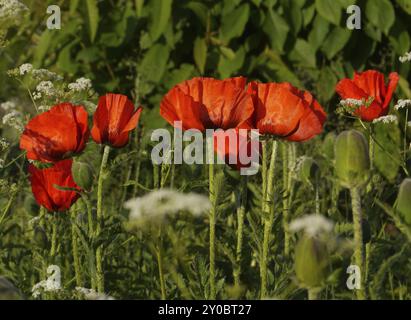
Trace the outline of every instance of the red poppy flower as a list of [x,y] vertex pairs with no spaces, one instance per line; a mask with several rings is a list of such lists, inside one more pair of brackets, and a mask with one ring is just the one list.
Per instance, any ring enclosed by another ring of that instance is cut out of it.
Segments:
[[221,80],[210,78],[194,78],[177,85],[169,91],[163,99],[160,106],[160,113],[162,117],[172,125],[174,125],[174,121],[182,121],[182,130],[193,129],[197,129],[201,131],[218,128],[225,129],[241,127],[249,120],[253,113],[254,109],[252,97],[245,91],[246,79],[242,77]]
[[399,80],[398,73],[394,72],[389,75],[389,82],[387,86],[385,84],[384,74],[374,70],[369,70],[364,72],[354,74],[354,79],[344,79],[339,82],[336,87],[337,93],[344,99],[352,99],[363,100],[367,101],[370,97],[374,98],[370,106],[360,106],[354,113],[362,119],[361,120],[370,122],[377,118],[378,118],[387,114],[389,110],[389,106],[393,93],[394,93]]
[[20,139],[20,148],[27,151],[27,158],[33,160],[38,160],[44,162],[55,162],[69,157],[76,153],[81,152],[84,148],[89,136],[88,123],[88,116],[86,110],[81,106],[76,106],[69,103],[62,103],[51,108],[50,110],[36,116],[28,122]]
[[65,191],[57,189],[55,186],[80,189],[75,183],[72,176],[71,169],[73,160],[68,159],[55,163],[52,168],[40,169],[31,164],[29,165],[29,169],[32,191],[35,198],[38,204],[46,208],[50,211],[63,211],[68,210],[75,201],[79,198],[79,194],[77,192],[69,190]]
[[261,145],[259,142],[257,144],[251,142],[250,134],[250,130],[241,130],[237,129],[219,130],[215,131],[213,138],[214,138],[214,149],[218,157],[224,160],[226,164],[237,170],[244,168],[249,168],[252,164],[252,152],[254,152],[254,161],[259,162],[260,149]]
[[129,140],[129,132],[136,128],[142,110],[142,106],[135,110],[133,103],[125,95],[108,93],[104,96],[100,97],[97,108],[94,114],[93,123],[91,134],[94,141],[100,144],[107,144],[119,148],[125,146]]
[[300,91],[288,83],[263,83],[251,82],[247,90],[253,95],[255,107],[255,125],[259,130],[260,134],[268,134],[278,136],[290,141],[305,141],[322,132],[323,126],[326,119],[326,114],[322,108],[309,92]]

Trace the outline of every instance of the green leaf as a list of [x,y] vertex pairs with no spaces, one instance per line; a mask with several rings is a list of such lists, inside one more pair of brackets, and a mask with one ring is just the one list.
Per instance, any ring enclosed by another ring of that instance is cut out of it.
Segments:
[[34,54],[34,66],[37,67],[41,66],[41,65],[46,54],[47,53],[52,41],[53,37],[53,33],[50,30],[46,29],[42,34],[35,49]]
[[328,36],[324,42],[322,47],[322,51],[324,52],[328,59],[332,59],[336,54],[342,50],[348,41],[351,35],[352,31],[349,30],[345,28],[335,27]]
[[187,4],[186,5],[185,7],[189,9],[199,18],[201,22],[204,27],[207,25],[208,11],[208,7],[204,4],[200,2],[194,1],[192,1]]
[[97,4],[97,0],[86,0],[87,10],[88,25],[89,29],[89,34],[91,42],[93,43],[95,39],[97,33],[99,21],[99,9]]
[[294,49],[291,53],[290,55],[290,59],[295,60],[301,62],[305,65],[315,68],[316,66],[316,55],[315,51],[307,41],[300,39],[299,38],[296,42]]
[[68,73],[75,74],[78,69],[79,65],[76,63],[72,57],[71,51],[72,49],[80,40],[74,40],[74,41],[70,43],[61,50],[58,57],[57,64],[58,68]]
[[234,56],[230,58],[223,54],[220,57],[220,59],[218,65],[218,70],[222,78],[226,78],[231,76],[240,69],[243,65],[245,60],[246,52],[243,46],[237,52],[233,52]]
[[[388,124],[381,123],[377,123],[374,127],[375,131],[375,139],[378,143],[374,143],[374,163],[379,172],[390,182],[394,182],[399,170],[400,166],[399,162],[401,158],[401,133],[399,129],[397,124],[392,123]],[[397,161],[393,161],[393,158],[399,160]]]
[[166,45],[160,44],[155,44],[148,50],[138,68],[138,72],[140,73],[141,78],[147,81],[151,81],[155,83],[159,83],[163,76],[166,69],[167,64],[169,57],[169,49]]
[[322,17],[328,21],[333,24],[339,25],[340,20],[343,9],[338,1],[334,0],[316,0],[316,7],[318,12]]
[[319,15],[317,15],[314,21],[311,31],[308,36],[308,42],[310,43],[311,47],[315,49],[316,51],[322,45],[328,33],[330,28],[330,24],[324,19]]
[[135,0],[135,5],[136,15],[137,17],[141,17],[142,15],[144,3],[144,0]]
[[248,4],[243,4],[234,10],[225,15],[222,16],[221,32],[220,33],[221,39],[227,43],[233,38],[237,37],[242,35],[246,24],[249,18],[249,13],[250,9]]
[[396,0],[397,4],[407,13],[410,15],[411,15],[411,0]]
[[271,48],[281,53],[282,53],[287,37],[289,31],[289,27],[285,20],[279,15],[274,11],[270,9],[266,17],[265,21],[263,25],[263,30],[270,40]]
[[286,4],[284,8],[285,12],[285,15],[287,19],[290,23],[289,23],[294,34],[295,35],[297,35],[301,28],[303,23],[303,20],[301,6],[302,8],[301,3],[290,1],[291,2],[286,2]]
[[172,6],[172,0],[151,0],[150,3],[151,9],[150,14],[150,18],[149,33],[153,42],[155,41],[163,34],[167,27],[169,20],[171,16]]
[[317,90],[320,100],[323,102],[329,101],[333,96],[335,92],[335,87],[337,83],[338,79],[333,71],[330,67],[325,67],[321,69],[319,78],[317,83]]
[[195,63],[201,74],[204,74],[207,56],[207,46],[205,38],[201,38],[197,37],[194,43],[194,59]]
[[395,14],[393,6],[389,0],[368,0],[366,5],[365,12],[367,18],[373,25],[381,30],[387,35],[395,20]]

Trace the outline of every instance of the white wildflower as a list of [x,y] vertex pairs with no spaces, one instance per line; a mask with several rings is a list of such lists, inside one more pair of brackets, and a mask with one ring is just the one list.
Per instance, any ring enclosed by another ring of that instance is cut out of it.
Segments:
[[340,101],[340,104],[345,107],[352,107],[356,106],[357,107],[362,107],[360,106],[364,105],[364,101],[356,99],[349,98]]
[[55,89],[53,83],[50,81],[41,81],[37,86],[36,88],[37,92],[45,95],[46,96],[53,96],[55,93]]
[[21,15],[28,10],[27,6],[21,2],[17,0],[0,0],[0,20],[11,20],[15,19]]
[[31,72],[33,69],[33,68],[32,64],[26,63],[22,65],[19,68],[20,75],[24,75]]
[[399,61],[402,63],[409,62],[411,61],[411,52],[408,52],[404,54],[404,56],[399,57]]
[[309,236],[313,237],[318,235],[322,233],[330,233],[333,229],[333,222],[321,215],[317,214],[312,214],[310,215],[306,215],[291,222],[290,226],[290,230],[293,232],[303,231]]
[[42,98],[42,94],[38,92],[33,92],[33,98],[34,100],[38,100]]
[[15,102],[13,101],[7,101],[2,103],[1,102],[0,106],[3,110],[8,111],[16,109],[17,106]]
[[43,280],[33,286],[32,291],[32,295],[36,298],[40,295],[41,291],[42,290],[46,292],[54,292],[60,290],[61,290],[61,271],[59,266],[55,265],[50,265],[47,269],[47,273],[49,277],[45,280]]
[[22,117],[21,113],[17,111],[11,111],[11,112],[3,116],[3,117],[2,121],[4,125],[7,125],[16,129],[22,132],[24,128]]
[[70,83],[68,86],[69,90],[73,92],[78,92],[91,90],[92,86],[91,80],[83,77],[78,79],[73,83]]
[[208,197],[194,193],[183,193],[169,189],[161,189],[149,193],[142,197],[129,200],[123,205],[131,211],[129,218],[131,220],[137,220],[146,218],[150,218],[154,219],[158,218],[162,218],[170,214],[174,214],[179,212],[186,211],[197,216],[209,210],[211,206]]
[[32,71],[32,75],[34,79],[41,81],[49,80],[50,81],[58,81],[62,80],[62,77],[53,72],[50,71],[46,69],[36,69]]
[[373,123],[385,123],[383,124],[396,123],[397,125],[398,121],[398,120],[397,116],[393,115],[386,115],[388,116],[383,116],[375,119],[374,118]]
[[[44,105],[40,105],[39,107],[38,105],[38,110],[42,112],[44,112],[50,110],[51,106]],[[36,97],[32,97],[36,100],[37,100]]]
[[407,99],[405,100],[400,99],[397,103],[394,108],[396,109],[394,110],[397,110],[410,107],[411,105],[411,99]]
[[93,289],[78,287],[74,288],[79,292],[84,295],[84,297],[88,300],[115,300],[114,298],[106,294],[102,294],[98,293]]
[[0,138],[0,151],[3,151],[8,148],[10,144],[9,143],[6,139],[2,138]]

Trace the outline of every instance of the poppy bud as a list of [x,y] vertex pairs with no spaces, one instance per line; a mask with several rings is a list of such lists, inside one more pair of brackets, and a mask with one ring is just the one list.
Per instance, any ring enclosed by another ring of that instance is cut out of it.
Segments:
[[327,276],[326,271],[328,263],[328,253],[326,243],[322,240],[318,238],[305,235],[297,243],[295,251],[295,269],[297,277],[302,287],[307,288],[321,288]]
[[320,172],[320,169],[318,165],[315,160],[309,157],[304,157],[300,165],[299,172],[300,179],[305,183],[309,184],[313,186],[315,184]]
[[368,145],[366,140],[362,133],[356,130],[349,130],[343,132],[337,137],[335,147],[335,167],[336,173],[341,183],[345,187],[350,188],[359,187],[365,184],[369,180],[370,161],[369,156]]
[[85,190],[90,190],[92,186],[93,182],[93,168],[87,163],[79,160],[75,160],[73,163],[72,168],[72,174],[74,182],[80,187]]
[[336,134],[333,132],[329,132],[325,137],[322,143],[322,152],[326,157],[327,158],[331,160],[334,159],[334,147],[336,138]]
[[404,222],[409,226],[411,226],[411,179],[407,178],[401,183],[398,194],[396,204],[396,210],[401,217]]

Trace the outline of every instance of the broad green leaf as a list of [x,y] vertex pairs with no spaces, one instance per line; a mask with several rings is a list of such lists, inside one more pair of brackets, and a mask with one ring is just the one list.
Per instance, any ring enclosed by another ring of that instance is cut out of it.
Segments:
[[330,24],[324,19],[319,15],[317,15],[315,19],[311,30],[308,36],[308,41],[312,47],[313,49],[317,50],[323,43],[328,33],[330,28]]
[[151,81],[155,83],[159,83],[163,76],[166,69],[167,64],[169,56],[169,49],[166,45],[160,44],[155,44],[148,50],[138,68],[138,71],[142,79],[146,81]]
[[142,16],[143,8],[144,4],[144,0],[135,0],[135,4],[136,16],[138,17]]
[[317,82],[317,90],[319,99],[323,102],[329,101],[333,96],[335,92],[335,87],[337,83],[338,79],[333,71],[330,67],[325,67],[321,69],[319,78]]
[[289,27],[285,20],[277,13],[270,9],[267,14],[265,21],[263,25],[263,30],[270,40],[271,48],[281,53],[283,52],[284,45],[286,41],[289,30]]
[[201,22],[204,27],[207,25],[208,13],[208,7],[204,4],[200,2],[196,1],[190,1],[185,7],[189,9],[199,18]]
[[233,38],[238,37],[242,35],[247,22],[249,17],[249,13],[250,9],[248,4],[243,4],[234,10],[230,12],[226,15],[222,16],[221,29],[221,34],[220,32],[221,39],[227,43]]
[[169,20],[171,16],[172,8],[172,0],[151,0],[150,3],[151,8],[150,13],[150,18],[149,33],[153,42],[155,42],[163,33],[167,27]]
[[57,63],[58,68],[68,73],[75,74],[78,69],[79,65],[74,60],[72,57],[71,49],[79,42],[79,40],[75,40],[63,48],[64,49],[60,51],[58,58]]
[[303,23],[303,18],[301,8],[301,3],[290,1],[292,2],[286,2],[286,5],[284,9],[285,11],[285,15],[289,23],[294,34],[295,35],[297,35],[301,28]]
[[168,72],[166,73],[164,81],[165,87],[169,89],[173,87],[175,85],[186,80],[190,79],[196,71],[194,65],[190,64],[183,64],[177,69],[172,70],[174,71]]
[[316,7],[319,14],[325,19],[333,24],[339,25],[340,20],[343,9],[341,5],[338,1],[334,0],[316,0]]
[[204,74],[207,56],[207,46],[205,38],[201,38],[197,37],[194,43],[194,60],[198,69],[202,75],[203,74]]
[[316,67],[316,55],[315,51],[307,41],[300,39],[299,38],[296,42],[294,49],[290,54],[290,59],[295,60],[303,64],[304,65],[314,68]]
[[99,16],[99,10],[97,2],[97,0],[86,0],[87,10],[88,25],[89,29],[89,34],[91,42],[93,43],[97,34],[98,26],[100,17]]
[[39,41],[34,52],[34,66],[37,67],[41,66],[41,65],[46,54],[47,53],[53,38],[53,34],[52,31],[48,29],[44,31],[40,37]]
[[222,54],[219,61],[218,66],[218,70],[220,74],[221,78],[226,78],[231,76],[240,69],[243,65],[245,60],[246,52],[243,46],[236,52],[235,52],[233,57],[228,57]]
[[70,14],[71,14],[75,13],[78,7],[79,1],[80,0],[70,0],[70,4],[69,9]]
[[[378,170],[388,181],[393,182],[397,175],[400,167],[401,155],[401,133],[399,129],[397,124],[393,123],[387,124],[382,123],[378,123],[374,125],[375,138],[378,143],[374,143],[374,161],[375,165]],[[393,159],[398,160],[393,162]]]
[[311,22],[313,20],[316,9],[315,7],[315,3],[314,3],[309,6],[310,7],[304,8],[302,9],[303,25],[305,27],[307,27]]
[[348,41],[351,35],[352,31],[349,30],[345,28],[335,27],[327,37],[323,44],[322,48],[321,48],[323,52],[324,52],[328,59],[332,59],[336,54],[342,50]]
[[405,96],[410,97],[411,97],[411,89],[409,83],[406,79],[401,76],[400,75],[399,85],[400,89],[404,92]]
[[396,0],[396,3],[400,5],[400,6],[404,11],[410,15],[411,15],[411,0]]
[[395,14],[393,6],[389,0],[368,0],[366,5],[365,12],[367,18],[373,25],[381,30],[387,35],[395,20]]

